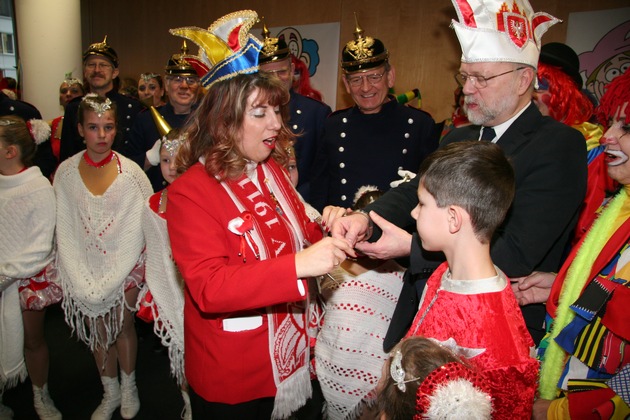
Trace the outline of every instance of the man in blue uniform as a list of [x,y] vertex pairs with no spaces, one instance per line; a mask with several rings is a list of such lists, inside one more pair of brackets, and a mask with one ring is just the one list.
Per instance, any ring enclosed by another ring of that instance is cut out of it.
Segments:
[[310,180],[317,148],[323,133],[325,119],[331,112],[330,107],[321,102],[297,93],[292,89],[293,76],[295,68],[291,61],[290,51],[285,41],[281,39],[271,37],[266,25],[263,25],[263,40],[264,44],[259,54],[259,67],[260,71],[271,73],[278,77],[290,92],[290,114],[289,127],[298,136],[294,145],[299,177],[297,188],[304,199],[310,203]]
[[389,92],[395,81],[395,69],[388,61],[389,53],[380,40],[364,35],[357,22],[354,40],[347,43],[343,50],[341,63],[343,84],[355,103],[353,107],[334,112],[326,121],[323,140],[316,157],[314,170],[311,174],[311,204],[320,211],[328,204],[351,208],[355,192],[363,185],[374,185],[383,191],[388,191],[391,182],[399,178],[398,171],[403,169],[416,173],[423,159],[437,147],[437,138],[434,134],[434,122],[430,115],[423,111],[399,104]]
[[[118,128],[116,138],[113,146],[114,150],[121,151],[127,138],[135,117],[143,108],[142,104],[136,100],[118,93],[114,85],[114,80],[119,74],[119,65],[117,53],[112,47],[108,45],[106,36],[103,42],[91,44],[83,54],[83,66],[84,78],[88,84],[89,92],[97,94],[108,98],[117,105],[117,118]],[[78,97],[68,103],[65,110],[60,149],[60,162],[86,148],[77,128],[78,107],[82,97]]]
[[[171,128],[179,128],[183,126],[191,113],[197,106],[201,86],[198,74],[186,57],[190,57],[185,40],[179,53],[173,54],[166,64],[165,71],[165,88],[168,99],[168,103],[156,109]],[[159,140],[161,136],[150,112],[146,111],[139,114],[134,124],[129,137],[129,142],[125,145],[124,153],[145,169],[155,192],[163,189],[166,185],[159,166]]]

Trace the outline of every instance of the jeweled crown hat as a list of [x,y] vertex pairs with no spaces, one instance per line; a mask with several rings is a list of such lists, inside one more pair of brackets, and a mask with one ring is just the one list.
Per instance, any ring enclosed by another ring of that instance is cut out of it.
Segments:
[[263,20],[263,29],[262,33],[263,39],[263,44],[259,56],[259,64],[263,64],[271,62],[278,61],[288,58],[290,54],[290,51],[284,39],[272,37],[266,25]]
[[[187,59],[189,57],[187,43],[186,45],[186,40],[183,40],[181,50],[180,48],[180,53],[173,54],[169,59],[166,65],[165,70],[165,74],[170,75],[197,75],[197,71],[193,66]],[[194,56],[189,56],[192,58]]]
[[91,44],[88,48],[83,54],[83,62],[87,61],[87,58],[91,56],[98,55],[102,56],[108,59],[113,65],[116,69],[118,66],[118,57],[116,52],[111,46],[107,44],[107,35],[105,35],[104,40],[101,42]]
[[248,32],[257,21],[257,12],[250,10],[242,10],[225,15],[212,23],[208,29],[204,29],[197,27],[186,27],[171,29],[170,33],[190,40],[199,46],[200,50],[199,56],[201,61],[206,67],[208,71],[201,78],[202,85],[206,88],[219,81],[229,79],[239,74],[246,74],[258,72],[258,56],[263,43],[254,36]]
[[546,13],[541,12],[535,13],[527,0],[452,0],[460,22],[453,20],[451,24],[455,31],[462,49],[461,63],[487,62],[502,62],[521,63],[537,68],[542,36],[551,26],[562,21]]
[[343,73],[350,73],[360,71],[364,71],[381,66],[388,61],[389,54],[383,43],[379,39],[373,38],[369,36],[365,36],[363,30],[359,25],[357,17],[355,12],[355,23],[354,40],[349,41],[345,46],[342,52],[341,66]]

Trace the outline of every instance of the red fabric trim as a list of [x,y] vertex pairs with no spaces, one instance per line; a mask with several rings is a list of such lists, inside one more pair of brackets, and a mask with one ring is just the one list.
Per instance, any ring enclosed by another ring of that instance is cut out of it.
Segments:
[[[586,282],[584,287],[602,270],[627,242],[630,236],[630,218],[619,227],[600,252],[592,267],[589,277],[589,281]],[[549,298],[547,302],[547,312],[555,319],[557,306],[564,281],[568,270],[574,259],[578,251],[581,247],[587,235],[584,234],[578,245],[574,246],[569,256],[563,265],[555,280],[551,290]]]
[[601,389],[588,391],[568,393],[570,419],[591,420],[589,419],[600,420],[600,417],[594,412],[594,408],[603,404],[615,396],[615,392],[609,388]]
[[469,27],[476,28],[477,26],[474,15],[473,11],[469,3],[465,0],[457,0],[456,2],[461,13],[462,14],[463,22],[459,22]]

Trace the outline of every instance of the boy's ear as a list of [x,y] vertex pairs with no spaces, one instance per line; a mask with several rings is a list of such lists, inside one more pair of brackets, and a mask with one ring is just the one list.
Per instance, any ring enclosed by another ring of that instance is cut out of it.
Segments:
[[6,151],[5,157],[8,159],[12,159],[15,158],[18,154],[18,149],[16,145],[10,145],[5,149]]
[[449,230],[449,233],[453,234],[458,232],[462,228],[463,218],[464,216],[462,207],[457,206],[449,206],[447,213]]

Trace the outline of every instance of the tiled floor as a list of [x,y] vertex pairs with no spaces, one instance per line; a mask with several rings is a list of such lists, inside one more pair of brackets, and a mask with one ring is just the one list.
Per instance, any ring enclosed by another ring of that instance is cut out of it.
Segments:
[[[65,324],[63,313],[59,305],[48,309],[46,324],[46,333],[50,350],[51,364],[49,378],[49,387],[52,398],[66,420],[78,420],[89,419],[93,411],[99,404],[102,397],[102,388],[94,360],[86,345],[71,336],[69,327]],[[168,356],[164,351],[156,352],[155,340],[150,329],[140,325],[143,321],[137,320],[137,328],[140,334],[136,374],[141,404],[141,409],[135,419],[179,419],[183,404],[182,399],[175,381],[170,375]],[[32,392],[29,380],[4,393],[4,403],[15,411],[15,420],[37,420],[32,403]],[[112,419],[121,419],[118,410]]]

